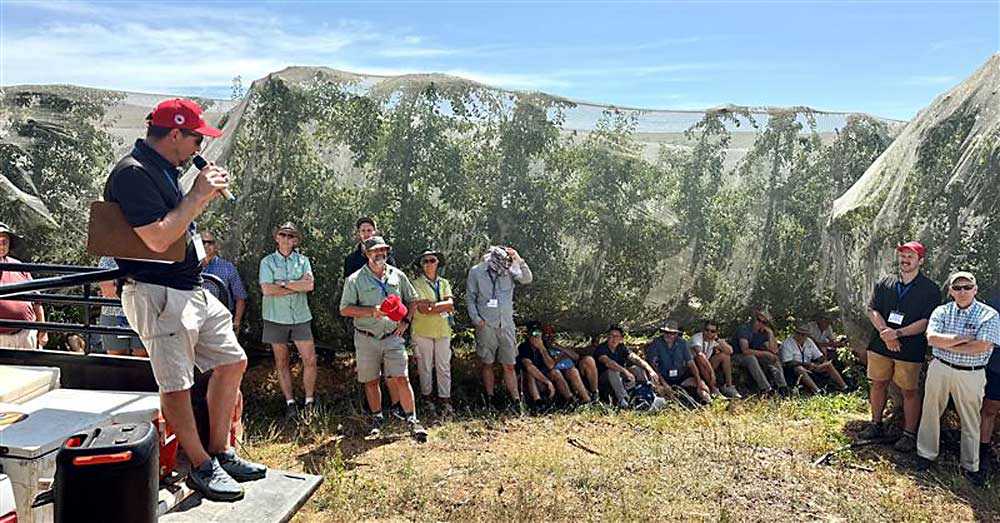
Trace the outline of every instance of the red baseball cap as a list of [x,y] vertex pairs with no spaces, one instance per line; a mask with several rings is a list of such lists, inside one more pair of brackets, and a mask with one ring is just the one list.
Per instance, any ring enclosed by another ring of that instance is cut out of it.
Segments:
[[897,247],[896,251],[899,252],[904,250],[908,250],[912,251],[917,254],[920,258],[924,258],[926,250],[924,246],[920,242],[916,241],[909,241]]
[[157,105],[150,114],[149,125],[166,128],[175,128],[188,130],[206,136],[214,138],[221,136],[222,131],[208,125],[202,116],[202,109],[195,101],[182,99],[165,100]]
[[390,320],[398,322],[402,320],[408,313],[408,309],[399,296],[393,294],[386,297],[380,306],[380,310],[385,313],[386,313]]

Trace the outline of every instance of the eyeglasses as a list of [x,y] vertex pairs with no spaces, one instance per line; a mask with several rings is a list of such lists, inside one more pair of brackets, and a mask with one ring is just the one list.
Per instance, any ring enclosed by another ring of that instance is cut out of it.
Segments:
[[764,325],[768,325],[769,323],[769,321],[768,320],[757,317],[756,320],[757,321]]
[[291,233],[279,232],[278,234],[277,232],[277,237],[282,238],[289,238],[289,239],[298,237],[296,235]]
[[213,245],[217,242],[214,240],[203,240],[203,244],[208,245]]
[[204,135],[197,133],[184,129],[179,129],[182,135],[191,137],[195,137],[195,141],[197,145],[201,145],[204,139]]
[[438,263],[438,260],[434,258],[426,258],[421,261],[422,264],[434,264]]
[[705,332],[710,333],[717,333],[718,331],[718,329],[706,329]]
[[953,285],[952,284],[951,289],[955,291],[970,291],[976,288],[976,286],[971,284],[966,284],[964,285]]

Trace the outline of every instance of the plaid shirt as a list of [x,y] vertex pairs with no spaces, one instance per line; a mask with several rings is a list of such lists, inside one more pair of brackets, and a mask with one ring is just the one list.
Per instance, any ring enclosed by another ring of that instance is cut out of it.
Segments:
[[[951,301],[943,305],[938,306],[933,312],[929,320],[928,330],[941,334],[954,334],[972,336],[977,340],[989,341],[996,345],[1000,344],[1000,318],[996,310],[978,301],[974,301],[967,309],[960,309],[955,302]],[[973,367],[986,365],[991,355],[991,350],[978,354],[965,354],[933,346],[933,356],[955,365]]]
[[[234,307],[236,301],[247,299],[247,292],[239,275],[233,263],[216,256],[204,267],[202,272],[214,275],[220,278],[225,283],[228,288],[230,296],[230,303],[225,304],[231,311]],[[220,291],[213,285],[207,285],[206,287],[221,300]]]

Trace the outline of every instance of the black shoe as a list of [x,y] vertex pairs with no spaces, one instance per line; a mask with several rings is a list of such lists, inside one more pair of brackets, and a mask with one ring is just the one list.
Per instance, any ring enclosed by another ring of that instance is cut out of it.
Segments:
[[792,396],[792,391],[787,387],[781,387],[778,389],[778,393],[781,397],[786,398]]
[[995,454],[991,445],[987,444],[982,444],[980,450],[980,472],[988,479],[994,472],[994,466]]
[[391,406],[389,410],[391,415],[395,418],[401,421],[404,421],[408,418],[400,403],[396,403]]
[[922,472],[927,472],[932,468],[935,463],[935,461],[923,457],[918,455],[914,463],[913,467],[915,471]]
[[187,477],[186,481],[189,486],[200,493],[203,497],[212,501],[236,501],[244,497],[244,492],[242,488],[220,465],[214,456],[199,467],[192,467]]
[[238,482],[243,482],[256,480],[265,477],[267,470],[266,466],[246,460],[236,455],[235,450],[231,448],[224,452],[214,456],[223,470],[230,475],[231,478]]
[[377,438],[381,435],[381,431],[386,419],[384,417],[380,412],[380,414],[373,416],[371,421],[372,427],[367,436],[370,439]]
[[417,442],[422,443],[426,443],[428,434],[426,429],[415,418],[409,419],[410,432],[413,437]]
[[294,402],[289,404],[286,404],[284,416],[283,417],[285,422],[291,422],[296,420],[299,416],[299,412],[297,407]]
[[973,485],[977,487],[981,487],[985,486],[986,482],[986,477],[981,468],[979,471],[973,472],[963,469],[963,476]]
[[872,422],[864,429],[858,433],[859,440],[877,440],[885,438],[885,429],[883,423]]

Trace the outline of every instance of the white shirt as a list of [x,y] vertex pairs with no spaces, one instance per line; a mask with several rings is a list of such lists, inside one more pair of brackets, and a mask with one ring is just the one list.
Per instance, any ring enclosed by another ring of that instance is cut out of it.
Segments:
[[718,339],[712,340],[705,344],[704,339],[703,332],[698,332],[692,336],[689,343],[689,347],[697,353],[702,353],[705,357],[710,359],[714,353],[714,349],[718,346],[719,342]]
[[783,364],[789,362],[808,363],[823,356],[817,346],[811,339],[807,337],[801,348],[793,336],[789,336],[780,346],[780,356]]
[[818,322],[813,321],[806,324],[809,331],[808,336],[817,342],[822,343],[835,342],[835,336],[832,329],[832,325],[828,325],[825,330],[821,330],[818,325]]

